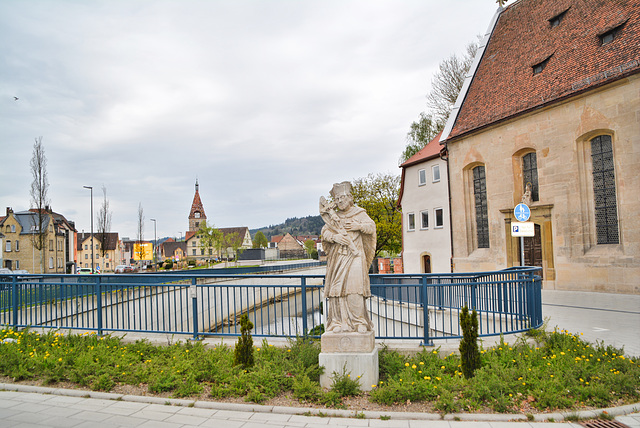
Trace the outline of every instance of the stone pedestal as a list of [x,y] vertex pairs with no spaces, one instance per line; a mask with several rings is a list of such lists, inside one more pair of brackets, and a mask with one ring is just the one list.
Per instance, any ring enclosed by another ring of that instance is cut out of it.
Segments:
[[375,347],[375,337],[373,332],[361,333],[335,333],[329,332],[321,335],[321,352],[319,356],[319,364],[324,367],[324,373],[320,378],[320,383],[323,388],[331,388],[334,372],[340,374],[344,372],[350,374],[352,379],[359,381],[361,390],[368,391],[372,389],[372,385],[377,384],[379,379],[379,370],[378,351]]

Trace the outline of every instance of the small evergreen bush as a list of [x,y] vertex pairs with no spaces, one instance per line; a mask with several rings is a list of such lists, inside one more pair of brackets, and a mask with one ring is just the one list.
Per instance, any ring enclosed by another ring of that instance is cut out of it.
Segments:
[[234,365],[240,365],[245,369],[254,366],[253,344],[253,340],[250,332],[253,328],[253,324],[249,319],[247,314],[243,314],[240,320],[241,331],[241,335],[236,345],[234,355]]
[[460,343],[459,347],[461,359],[461,367],[465,378],[470,379],[475,375],[475,371],[481,367],[480,353],[477,342],[478,338],[478,322],[477,313],[475,308],[470,315],[468,306],[464,306],[461,311],[460,316],[460,323],[463,333],[463,337]]

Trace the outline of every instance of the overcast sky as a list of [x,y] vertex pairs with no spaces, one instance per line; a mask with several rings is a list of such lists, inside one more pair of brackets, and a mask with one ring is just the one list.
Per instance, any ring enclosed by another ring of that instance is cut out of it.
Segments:
[[35,137],[42,136],[48,164],[49,196],[53,210],[75,222],[78,231],[90,230],[90,192],[82,186],[93,186],[94,213],[99,210],[104,185],[112,212],[112,230],[124,237],[136,238],[137,208],[141,203],[146,217],[144,238],[154,239],[153,217],[157,220],[157,237],[184,235],[197,177],[208,222],[220,227],[245,226],[255,228],[283,222],[287,218],[317,215],[319,197],[329,193],[332,183],[366,176],[370,173],[400,173],[397,165],[410,125],[426,107],[426,97],[437,64],[452,53],[462,54],[467,43],[485,32],[497,7],[494,0],[337,1],[325,0],[128,1],[1,0],[0,5],[0,216],[8,206],[18,211],[30,208],[31,160]]

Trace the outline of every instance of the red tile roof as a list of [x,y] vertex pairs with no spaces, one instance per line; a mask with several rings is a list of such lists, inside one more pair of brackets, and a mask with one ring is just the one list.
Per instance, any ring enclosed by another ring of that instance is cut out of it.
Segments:
[[440,136],[443,134],[440,132],[429,142],[420,150],[406,161],[399,166],[403,168],[417,164],[434,158],[439,157],[440,151],[442,148],[439,144]]
[[191,210],[189,215],[189,219],[196,218],[195,215],[196,212],[200,212],[200,217],[201,219],[205,219],[207,218],[205,214],[204,209],[199,193],[198,189],[196,189],[194,197],[192,204]]
[[[449,139],[488,125],[592,89],[636,73],[640,72],[640,2],[635,0],[520,0],[505,8],[500,14],[465,97],[450,134],[444,138]],[[599,36],[616,27],[620,29],[612,42],[603,45]],[[540,63],[548,58],[547,66],[538,74],[534,75],[533,66]],[[552,28],[550,20],[566,10],[560,24]]]

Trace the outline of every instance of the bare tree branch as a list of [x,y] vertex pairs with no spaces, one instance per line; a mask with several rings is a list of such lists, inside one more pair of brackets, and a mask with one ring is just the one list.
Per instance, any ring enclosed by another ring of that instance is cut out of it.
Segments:
[[105,186],[103,185],[102,189],[103,193],[103,202],[98,212],[97,219],[97,238],[100,243],[100,252],[103,259],[106,255],[108,250],[109,236],[111,225],[112,213],[109,209],[109,202],[107,198],[107,191]]
[[36,214],[31,218],[33,219],[31,239],[33,247],[40,252],[40,259],[41,273],[44,273],[44,250],[46,246],[47,232],[46,224],[48,215],[45,211],[49,208],[48,189],[49,185],[47,175],[47,161],[42,143],[42,137],[35,138],[31,162],[30,162],[33,179],[30,192],[32,208],[36,209]]
[[459,58],[455,53],[440,63],[438,72],[434,75],[432,82],[432,88],[430,92],[427,96],[427,105],[433,112],[434,117],[438,130],[443,129],[451,111],[462,88],[466,75],[470,68],[478,48],[478,42],[474,41],[467,45],[465,54]]
[[138,214],[137,238],[137,250],[140,261],[144,260],[146,253],[145,248],[143,244],[144,238],[144,224],[145,220],[144,213],[141,203],[139,203]]

